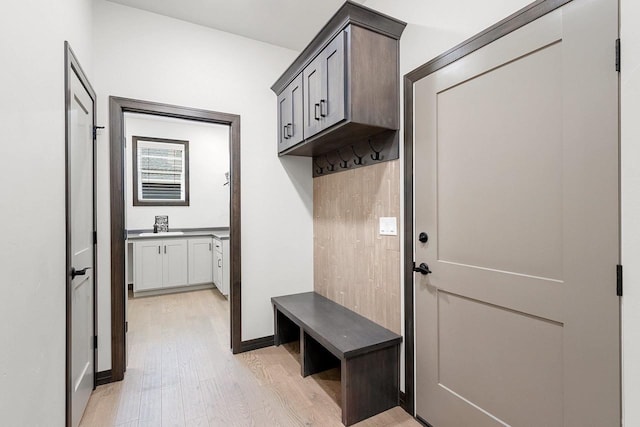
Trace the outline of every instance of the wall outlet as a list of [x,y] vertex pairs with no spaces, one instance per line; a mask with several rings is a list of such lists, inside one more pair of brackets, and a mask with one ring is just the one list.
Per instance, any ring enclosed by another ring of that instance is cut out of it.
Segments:
[[398,234],[397,229],[397,217],[379,217],[379,235],[388,235],[395,236]]

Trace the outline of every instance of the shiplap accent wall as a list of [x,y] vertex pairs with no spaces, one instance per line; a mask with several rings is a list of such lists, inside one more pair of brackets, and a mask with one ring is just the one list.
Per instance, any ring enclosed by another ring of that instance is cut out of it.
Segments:
[[378,234],[380,217],[397,217],[400,221],[400,160],[396,160],[340,173],[314,178],[313,214],[314,220],[314,291],[397,333],[401,333],[400,244],[399,236],[382,236]]

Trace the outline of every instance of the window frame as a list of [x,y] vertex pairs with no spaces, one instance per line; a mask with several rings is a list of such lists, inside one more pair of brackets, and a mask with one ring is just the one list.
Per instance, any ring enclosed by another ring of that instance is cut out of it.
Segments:
[[[178,140],[154,137],[132,136],[132,171],[133,191],[132,195],[133,202],[133,206],[189,206],[190,202],[189,189],[189,141],[185,140]],[[180,144],[184,146],[184,200],[145,200],[140,197],[138,182],[139,177],[138,168],[138,146],[139,142],[152,142],[157,143]]]

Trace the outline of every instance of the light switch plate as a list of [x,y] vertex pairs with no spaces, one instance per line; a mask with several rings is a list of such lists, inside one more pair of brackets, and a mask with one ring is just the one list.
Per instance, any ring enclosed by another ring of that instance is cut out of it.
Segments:
[[395,236],[398,234],[397,229],[397,217],[379,217],[379,235],[388,235]]

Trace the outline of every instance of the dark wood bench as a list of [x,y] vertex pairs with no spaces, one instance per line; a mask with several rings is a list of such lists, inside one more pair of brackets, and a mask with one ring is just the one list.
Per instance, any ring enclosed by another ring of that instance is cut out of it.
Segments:
[[402,337],[342,306],[313,292],[271,298],[274,309],[275,346],[290,342],[300,340],[301,373],[303,377],[337,366],[341,367],[342,422],[347,426],[399,405],[399,356]]

